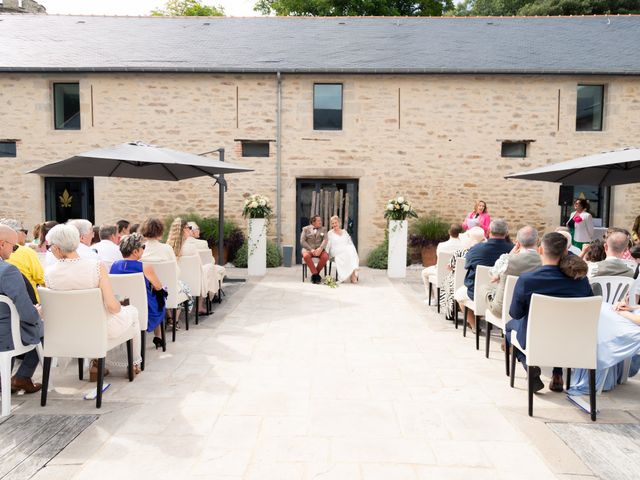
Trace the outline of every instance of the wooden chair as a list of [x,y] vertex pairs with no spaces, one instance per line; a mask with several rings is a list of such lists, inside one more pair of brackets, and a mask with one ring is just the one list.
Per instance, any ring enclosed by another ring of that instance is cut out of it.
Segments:
[[510,342],[515,350],[511,358],[510,384],[513,388],[515,375],[515,354],[518,350],[526,355],[528,369],[528,415],[533,416],[533,379],[532,370],[533,366],[567,367],[567,384],[570,384],[571,368],[580,368],[589,370],[589,388],[591,420],[596,421],[596,381],[598,326],[602,297],[558,298],[533,293],[529,310],[527,329],[526,349],[519,344],[515,331],[511,332]]
[[[518,278],[519,277],[510,275],[506,277],[501,316],[497,317],[487,308],[485,312],[486,328],[486,335],[485,356],[489,359],[490,335],[493,325],[499,328],[504,332],[506,323],[510,320],[509,311],[513,296],[514,288]],[[510,376],[509,359],[509,348],[505,346],[505,365],[506,375]]]

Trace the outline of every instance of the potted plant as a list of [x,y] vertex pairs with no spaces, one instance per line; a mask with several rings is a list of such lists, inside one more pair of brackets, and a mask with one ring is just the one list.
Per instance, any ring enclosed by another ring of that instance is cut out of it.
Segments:
[[387,274],[389,278],[404,278],[406,274],[407,236],[407,218],[417,216],[410,203],[402,196],[398,196],[389,200],[386,206],[384,215],[389,221],[388,261]]
[[423,266],[427,267],[436,264],[436,248],[438,243],[447,240],[449,225],[441,219],[432,213],[431,215],[425,217],[419,218],[412,225],[409,239],[409,243],[412,247],[416,247],[420,249]]

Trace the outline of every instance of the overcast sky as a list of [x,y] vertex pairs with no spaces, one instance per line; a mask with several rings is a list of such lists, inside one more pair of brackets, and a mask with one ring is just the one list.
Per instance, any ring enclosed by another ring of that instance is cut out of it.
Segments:
[[[44,6],[49,14],[72,14],[95,15],[148,15],[151,10],[164,7],[166,0],[36,0]],[[200,3],[207,5],[222,5],[227,16],[254,16],[258,14],[252,10],[256,0],[205,0]]]

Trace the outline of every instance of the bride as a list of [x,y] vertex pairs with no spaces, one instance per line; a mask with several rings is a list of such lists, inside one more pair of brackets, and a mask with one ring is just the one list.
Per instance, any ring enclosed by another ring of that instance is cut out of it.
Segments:
[[350,236],[346,231],[340,228],[341,223],[340,218],[336,216],[332,216],[330,220],[331,229],[328,233],[328,241],[327,250],[330,257],[336,265],[339,282],[343,282],[349,279],[353,283],[358,283],[359,258]]

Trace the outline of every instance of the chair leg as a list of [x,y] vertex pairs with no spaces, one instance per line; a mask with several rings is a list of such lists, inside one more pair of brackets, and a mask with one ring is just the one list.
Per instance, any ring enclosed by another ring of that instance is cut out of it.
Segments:
[[454,321],[455,329],[458,329],[459,319],[459,311],[458,313],[459,307],[458,303],[455,299],[453,302],[454,316]]
[[532,366],[528,366],[528,373],[527,371],[528,377],[528,414],[531,418],[533,415],[533,376],[532,374],[533,368]]
[[566,390],[568,390],[570,389],[571,379],[571,368],[567,368],[566,377]]
[[510,371],[510,387],[514,389],[515,375],[516,353],[518,351],[516,347],[514,346],[513,347],[513,351],[511,352]]
[[127,352],[128,370],[128,377],[130,382],[132,382],[134,378],[133,367],[133,346],[131,338],[130,340],[127,340],[126,345]]
[[186,329],[188,332],[189,328],[189,319],[188,302],[184,302],[183,305],[183,307],[185,315],[185,321]]
[[437,304],[437,313],[440,314],[440,287],[437,287],[437,296],[436,300]]
[[172,310],[173,317],[172,336],[172,342],[175,342],[176,340],[176,335],[177,315],[177,310],[178,309],[174,308]]
[[78,374],[79,380],[83,380],[84,364],[84,358],[79,358],[77,359],[78,365]]
[[5,357],[0,360],[0,377],[2,388],[2,407],[1,416],[4,417],[10,415],[11,411],[11,358]]
[[432,284],[429,282],[428,303],[428,305],[431,306],[432,292]]
[[474,314],[475,322],[475,334],[476,346],[476,350],[479,350],[480,329],[480,317]]
[[98,364],[97,385],[96,408],[101,408],[102,400],[102,394],[104,379],[104,366],[105,358],[98,358]]
[[195,313],[195,324],[198,325],[199,323],[199,302],[200,298],[199,296],[195,298],[195,306],[196,304]]
[[146,331],[142,330],[140,333],[141,337],[141,371],[145,371],[146,351]]
[[485,333],[486,337],[485,342],[485,357],[489,359],[490,341],[492,327],[492,323],[486,322],[486,329]]
[[464,307],[462,323],[463,327],[463,337],[466,337],[467,325],[467,317],[468,307]]
[[590,416],[592,421],[596,421],[596,369],[589,369],[589,385],[590,407],[591,412]]
[[52,357],[44,357],[43,364],[42,389],[41,387],[41,407],[46,405],[50,374],[51,365]]
[[509,353],[510,347],[507,343],[505,346],[505,367],[506,375],[510,377],[510,357],[509,359],[510,354]]
[[303,259],[302,266],[302,282],[304,283],[306,279],[306,264]]
[[161,332],[162,346],[162,351],[166,353],[166,321],[162,320],[160,323]]

